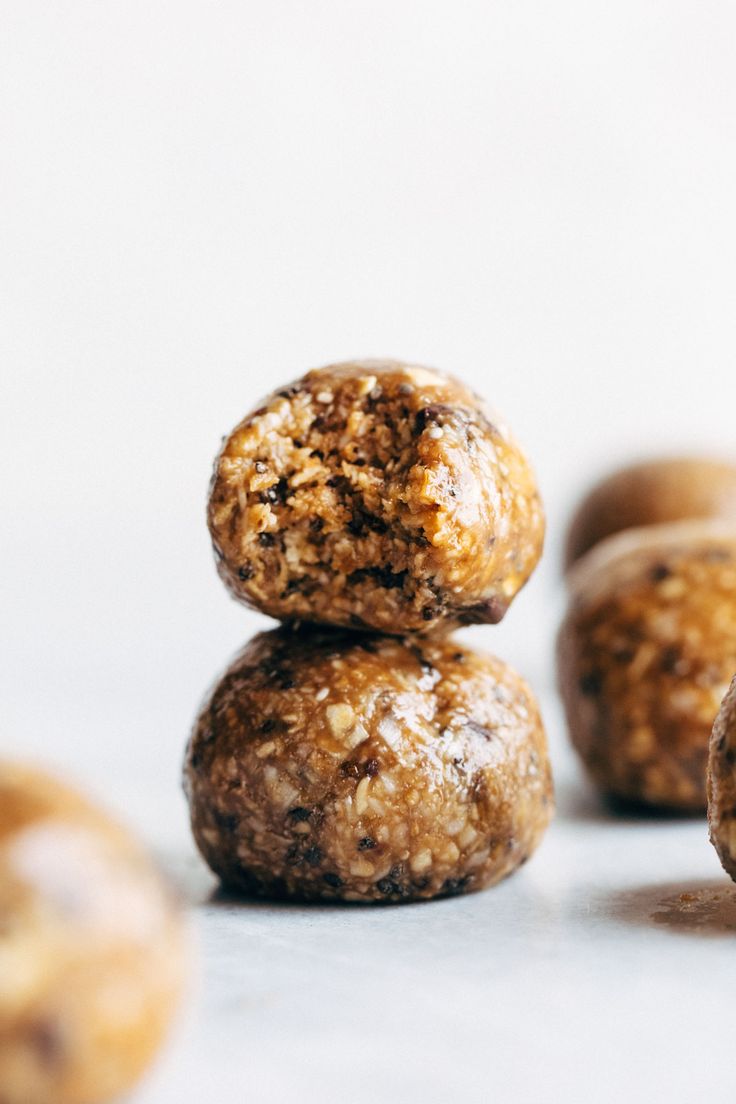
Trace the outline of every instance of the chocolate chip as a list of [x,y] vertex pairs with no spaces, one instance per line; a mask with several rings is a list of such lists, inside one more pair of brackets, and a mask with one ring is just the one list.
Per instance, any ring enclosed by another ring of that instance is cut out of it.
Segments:
[[470,881],[470,875],[459,878],[449,878],[444,881],[442,888],[442,892],[452,895],[462,893]]
[[582,694],[589,697],[594,697],[599,695],[603,688],[603,677],[600,671],[593,669],[582,676],[579,681],[579,688]]
[[399,895],[401,894],[401,889],[398,883],[394,882],[391,878],[385,877],[379,880],[376,885],[380,893],[386,896]]
[[348,581],[350,585],[355,585],[369,579],[373,579],[382,587],[386,589],[402,589],[408,576],[408,571],[404,570],[397,572],[392,571],[390,567],[385,566],[381,567],[373,566],[366,568],[361,568],[348,574]]
[[312,532],[319,532],[323,530],[324,524],[324,519],[320,517],[315,517],[310,520],[309,527]]
[[426,658],[419,647],[411,647],[411,651],[414,657],[417,661],[420,667],[423,676],[429,676],[435,673],[436,669]]
[[44,1020],[32,1024],[29,1029],[30,1041],[33,1048],[43,1065],[49,1067],[59,1065],[64,1055],[64,1047],[62,1033],[59,1025],[51,1021]]
[[273,731],[276,727],[276,722],[273,718],[269,718],[262,722],[259,731],[264,734],[267,734]]
[[275,538],[273,534],[267,532],[263,532],[258,535],[259,544],[263,547],[273,547],[275,543]]
[[241,581],[247,581],[251,579],[255,572],[253,566],[249,563],[245,563],[238,568],[238,576]]
[[415,421],[415,425],[416,431],[421,433],[428,425],[435,424],[444,424],[449,420],[456,421],[459,414],[459,411],[449,405],[436,403],[424,407],[418,411]]
[[484,623],[497,624],[502,620],[508,608],[508,601],[496,596],[485,601],[466,608],[460,611],[459,619],[463,624]]
[[655,582],[663,581],[664,580],[671,576],[672,572],[670,568],[664,563],[658,563],[651,568],[650,573],[650,578]]
[[376,841],[371,837],[366,836],[360,839],[358,843],[358,850],[363,851],[374,849],[376,846]]
[[239,823],[239,819],[237,815],[219,811],[221,810],[213,810],[213,818],[218,826],[226,832],[233,832],[237,827]]
[[343,886],[343,881],[339,875],[331,872],[328,872],[323,875],[323,881],[332,888],[339,888]]
[[661,654],[660,663],[661,670],[665,673],[670,674],[678,673],[678,668],[683,664],[682,654],[679,647],[673,645],[664,648]]
[[308,821],[311,815],[311,811],[304,807],[295,807],[289,810],[288,815],[291,818],[295,821],[300,822]]
[[374,757],[364,761],[354,760],[347,760],[342,762],[340,766],[340,771],[343,776],[357,780],[363,777],[374,777],[379,771],[379,761]]
[[273,504],[283,504],[288,496],[289,490],[288,481],[282,477],[279,481],[260,494],[260,501]]
[[434,619],[437,613],[430,607],[425,607],[422,611],[422,617],[424,621],[430,621]]
[[304,859],[310,866],[317,866],[322,862],[323,856],[322,851],[317,846],[311,846],[304,852]]
[[351,519],[348,523],[347,528],[354,535],[359,536],[364,535],[366,531],[370,531],[380,534],[387,532],[387,525],[382,519],[364,510],[358,506],[354,504]]
[[381,586],[386,589],[402,589],[408,575],[408,570],[403,570],[398,572],[394,572],[389,568],[383,568],[376,571],[375,577]]

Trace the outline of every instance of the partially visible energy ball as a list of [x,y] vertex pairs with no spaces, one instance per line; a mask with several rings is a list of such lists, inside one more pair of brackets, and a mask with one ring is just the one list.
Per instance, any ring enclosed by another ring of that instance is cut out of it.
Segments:
[[732,879],[736,880],[736,681],[735,677],[721,707],[713,729],[710,745],[708,776],[708,814],[711,840],[719,855],[722,865]]
[[315,900],[404,901],[479,890],[504,878],[529,857],[539,843],[552,813],[552,786],[545,736],[536,703],[527,685],[506,664],[446,640],[415,638],[414,642],[373,634],[285,627],[255,636],[230,666],[202,710],[189,745],[184,769],[194,837],[206,861],[226,886],[254,894]]
[[736,522],[736,464],[709,458],[682,457],[661,459],[632,464],[613,473],[594,486],[582,501],[571,521],[566,542],[565,565],[568,569],[585,553],[603,539],[620,531],[651,525],[664,524],[693,519],[723,518]]
[[528,462],[508,431],[463,384],[438,372],[393,361],[360,361],[318,369],[272,395],[229,434],[216,463],[207,515],[221,577],[235,598],[281,620],[301,620],[401,634],[480,622],[498,622],[533,570],[543,550],[544,520],[539,494]]
[[705,809],[708,746],[713,720],[736,665],[736,526],[725,529],[715,523],[695,522],[630,531],[607,539],[580,561],[570,576],[570,605],[560,631],[558,646],[559,683],[572,740],[597,787],[611,796],[656,807],[695,812]]
[[0,761],[0,1099],[3,1104],[100,1104],[117,1099],[137,1081],[159,1047],[179,1000],[185,969],[184,934],[180,915],[147,856],[129,834],[74,791],[39,771]]

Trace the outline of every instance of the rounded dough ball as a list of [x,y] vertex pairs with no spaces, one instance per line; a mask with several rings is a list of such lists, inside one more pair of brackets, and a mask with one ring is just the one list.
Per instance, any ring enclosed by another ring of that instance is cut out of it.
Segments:
[[565,565],[568,569],[582,555],[604,538],[627,529],[692,519],[722,518],[736,521],[736,465],[709,458],[666,458],[631,465],[613,473],[592,488],[575,513],[569,528],[566,546]]
[[234,661],[203,708],[186,754],[185,781],[195,839],[206,861],[227,887],[269,896],[358,901],[403,901],[478,890],[502,879],[527,859],[538,844],[552,813],[552,786],[544,732],[536,703],[527,685],[505,664],[445,640],[405,641],[373,634],[282,628],[256,636]]
[[180,916],[150,861],[128,834],[75,792],[45,774],[26,767],[0,761],[0,1098],[3,1104],[97,1104],[117,1098],[134,1083],[157,1050],[179,998],[184,970],[184,939]]
[[725,529],[716,523],[695,522],[630,531],[605,540],[582,559],[570,575],[570,605],[560,631],[558,646],[558,675],[572,739],[597,787],[609,795],[658,807],[697,812],[705,808],[708,743],[713,720],[736,663],[736,528]]
[[533,570],[541,554],[545,527],[541,503],[529,464],[509,434],[469,389],[442,373],[391,361],[365,361],[325,367],[270,396],[259,409],[247,416],[225,440],[213,476],[208,515],[220,575],[235,598],[281,620],[302,620],[402,634],[460,623],[498,622]]
[[736,681],[735,677],[719,711],[711,736],[708,772],[708,815],[711,841],[716,849],[724,868],[732,878],[736,881]]

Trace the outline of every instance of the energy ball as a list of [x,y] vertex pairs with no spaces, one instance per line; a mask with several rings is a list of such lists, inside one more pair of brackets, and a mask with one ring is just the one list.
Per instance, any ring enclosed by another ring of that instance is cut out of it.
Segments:
[[439,372],[392,361],[359,361],[321,368],[271,395],[227,436],[215,466],[207,515],[221,577],[235,598],[281,620],[301,620],[401,634],[476,622],[498,622],[535,567],[543,549],[544,519],[539,495],[528,461],[506,429],[465,385]]
[[0,1099],[3,1104],[97,1104],[119,1098],[136,1081],[157,1050],[179,999],[184,971],[184,935],[179,914],[147,856],[124,830],[75,792],[45,774],[23,766],[0,762]]
[[572,739],[596,785],[607,795],[650,806],[697,813],[705,808],[708,746],[713,720],[736,665],[736,526],[726,529],[716,523],[694,522],[629,531],[602,542],[577,564],[570,577],[570,606],[561,628],[558,645],[559,683]]
[[504,663],[441,638],[408,640],[347,631],[284,627],[257,635],[234,660],[202,709],[187,751],[184,776],[194,835],[202,855],[227,888],[271,897],[362,902],[399,902],[470,892],[497,882],[523,863],[537,846],[552,814],[552,785],[544,732],[535,698],[520,677]]
[[708,815],[711,841],[715,847],[724,868],[732,879],[736,880],[736,678],[734,678],[729,691],[724,699],[713,729],[710,745],[708,773]]
[[592,488],[576,511],[569,528],[566,546],[565,565],[568,569],[576,560],[601,540],[620,531],[655,524],[663,524],[692,519],[724,518],[736,522],[736,465],[708,458],[667,458],[630,465],[612,474]]

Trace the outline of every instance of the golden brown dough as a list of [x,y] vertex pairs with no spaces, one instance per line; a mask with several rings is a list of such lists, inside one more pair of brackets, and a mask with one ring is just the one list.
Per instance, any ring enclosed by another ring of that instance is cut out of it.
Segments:
[[634,464],[613,473],[593,487],[577,509],[570,525],[566,544],[565,565],[568,569],[578,558],[603,539],[620,531],[655,524],[663,524],[692,519],[724,518],[736,521],[736,465],[714,459],[702,458],[667,458]]
[[202,710],[187,752],[185,779],[194,836],[205,859],[227,887],[270,896],[369,902],[403,901],[473,891],[499,881],[529,857],[540,840],[552,813],[552,788],[545,738],[536,702],[526,684],[505,664],[444,639],[403,640],[364,633],[282,628],[256,636],[230,666]]
[[702,521],[630,531],[607,539],[581,559],[570,576],[570,606],[560,631],[558,647],[559,684],[573,741],[597,786],[604,792],[631,801],[687,811],[702,811],[706,800],[705,779],[709,737],[715,714],[736,665],[736,529]]
[[179,998],[183,974],[183,933],[179,914],[146,855],[127,833],[76,793],[41,772],[0,761],[0,1101],[4,1104],[97,1104],[117,1098],[134,1083],[157,1050]]
[[721,706],[714,726],[710,743],[708,775],[708,813],[711,841],[716,849],[725,870],[736,881],[736,676]]
[[392,361],[360,361],[318,369],[270,396],[259,409],[247,416],[227,438],[216,463],[207,516],[222,578],[235,598],[277,618],[374,629],[399,634],[475,622],[498,622],[537,564],[543,546],[544,520],[537,487],[526,459],[505,428],[464,385],[438,372]]

